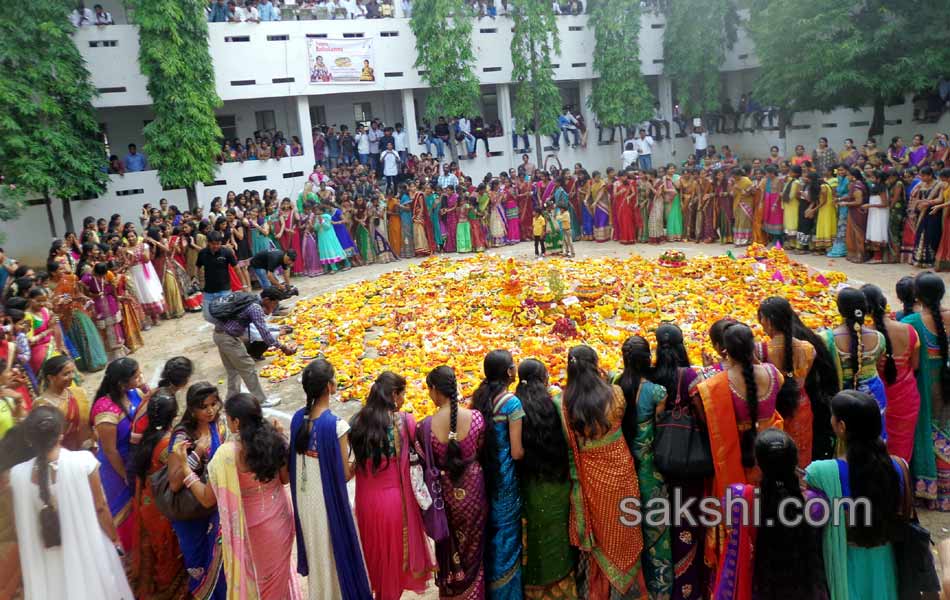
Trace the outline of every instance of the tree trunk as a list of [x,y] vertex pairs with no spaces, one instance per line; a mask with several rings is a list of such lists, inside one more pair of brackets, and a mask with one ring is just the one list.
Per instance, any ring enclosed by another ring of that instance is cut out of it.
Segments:
[[537,168],[541,169],[543,156],[542,147],[541,135],[537,128],[536,128],[534,133],[535,141]]
[[62,198],[62,214],[65,228],[65,232],[76,232],[74,225],[70,201],[68,198]]
[[198,200],[196,191],[194,183],[191,185],[186,187],[186,191],[189,211],[193,214],[197,210],[198,206]]
[[51,203],[51,199],[48,193],[44,193],[44,202],[46,209],[50,231],[51,237],[57,237],[55,221],[52,210]]
[[868,137],[878,137],[884,135],[885,115],[885,106],[883,98],[878,97],[875,100],[873,107],[873,114],[868,133]]

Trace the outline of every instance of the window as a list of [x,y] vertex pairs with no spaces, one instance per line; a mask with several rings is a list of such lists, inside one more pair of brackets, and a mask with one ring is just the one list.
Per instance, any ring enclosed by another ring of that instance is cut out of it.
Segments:
[[217,123],[221,131],[223,139],[231,140],[237,137],[236,117],[233,115],[218,115],[216,118]]
[[490,91],[486,91],[481,94],[481,98],[482,116],[486,126],[498,118],[497,94],[493,86]]
[[315,126],[327,123],[325,106],[322,105],[318,106],[311,106],[309,107],[311,122],[311,126]]
[[361,103],[354,103],[354,120],[358,123],[366,123],[372,119],[372,114],[371,103],[367,102]]
[[256,131],[273,131],[277,129],[276,124],[275,112],[272,110],[255,111],[256,125]]

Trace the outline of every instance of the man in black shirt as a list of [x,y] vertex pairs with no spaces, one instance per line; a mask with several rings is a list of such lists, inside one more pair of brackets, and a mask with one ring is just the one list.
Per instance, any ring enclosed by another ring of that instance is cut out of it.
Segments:
[[230,283],[229,266],[233,267],[237,265],[235,254],[228,248],[223,247],[223,236],[221,232],[213,231],[208,234],[208,246],[199,251],[196,262],[196,267],[204,270],[204,285],[203,292],[202,313],[205,320],[213,323],[208,308],[213,301],[231,293]]
[[[285,252],[281,250],[264,250],[254,255],[250,261],[250,266],[254,272],[263,290],[273,286],[285,291],[290,291],[292,287],[290,280],[292,266],[297,257],[296,251],[292,250]],[[275,274],[276,269],[283,267],[283,284],[278,280]]]

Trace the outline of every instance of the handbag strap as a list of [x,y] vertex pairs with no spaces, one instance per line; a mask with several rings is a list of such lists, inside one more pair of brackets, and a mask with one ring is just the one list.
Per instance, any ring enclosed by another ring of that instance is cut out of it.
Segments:
[[432,433],[431,426],[431,417],[427,417],[423,422],[421,427],[422,431],[422,442],[425,454],[426,468],[436,472],[439,470],[435,467],[433,455],[431,437]]

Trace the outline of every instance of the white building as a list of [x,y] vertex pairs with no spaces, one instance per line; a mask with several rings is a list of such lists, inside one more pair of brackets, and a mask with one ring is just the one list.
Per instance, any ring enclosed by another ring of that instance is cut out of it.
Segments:
[[[416,40],[398,5],[395,18],[348,20],[290,20],[262,23],[209,23],[209,42],[218,93],[224,104],[216,111],[224,136],[243,140],[259,130],[276,130],[301,139],[305,156],[220,165],[214,184],[197,186],[200,204],[207,207],[214,196],[224,196],[228,190],[276,188],[280,196],[297,196],[314,164],[310,134],[312,124],[353,125],[376,116],[388,125],[403,122],[413,154],[423,151],[415,136],[416,127],[424,112],[427,86],[414,65]],[[137,28],[129,23],[119,0],[102,0],[117,25],[81,28],[74,37],[99,93],[93,101],[111,152],[122,159],[130,142],[144,148],[143,127],[152,117],[146,79],[139,70]],[[490,139],[491,155],[486,157],[479,143],[479,157],[461,162],[463,171],[476,179],[516,166],[521,158],[513,152],[510,131],[512,94],[510,47],[512,23],[507,17],[477,19],[473,32],[477,60],[474,69],[481,82],[481,111],[487,123],[499,119],[506,131],[503,137]],[[557,17],[562,52],[554,69],[565,105],[579,106],[589,127],[587,148],[562,146],[556,157],[567,168],[579,161],[589,170],[620,166],[621,141],[598,143],[595,116],[586,105],[595,74],[592,68],[594,36],[585,15]],[[766,155],[770,145],[778,145],[786,157],[799,142],[811,151],[820,135],[826,135],[837,150],[848,136],[863,144],[871,117],[871,108],[857,111],[841,109],[826,113],[798,113],[786,139],[779,139],[777,128],[735,135],[710,135],[710,144],[728,144],[741,158]],[[108,217],[117,212],[126,220],[136,222],[143,203],[165,198],[182,208],[188,205],[184,189],[162,189],[156,170],[112,176],[106,192],[97,198],[72,201],[72,212],[77,226],[85,216]],[[372,39],[375,82],[348,84],[310,84],[307,40]],[[644,13],[640,35],[642,69],[666,119],[671,120],[675,83],[663,75],[663,17]],[[4,224],[7,254],[41,265],[51,242],[45,207],[37,202],[28,207],[18,221]],[[735,106],[740,95],[751,91],[758,63],[750,40],[742,33],[722,66],[723,95]],[[950,128],[946,113],[939,124],[914,123],[910,98],[904,104],[888,107],[884,138],[924,133],[928,139],[936,131]],[[653,163],[682,162],[693,148],[688,137],[657,143]],[[58,200],[52,203],[59,235],[64,232]]]

